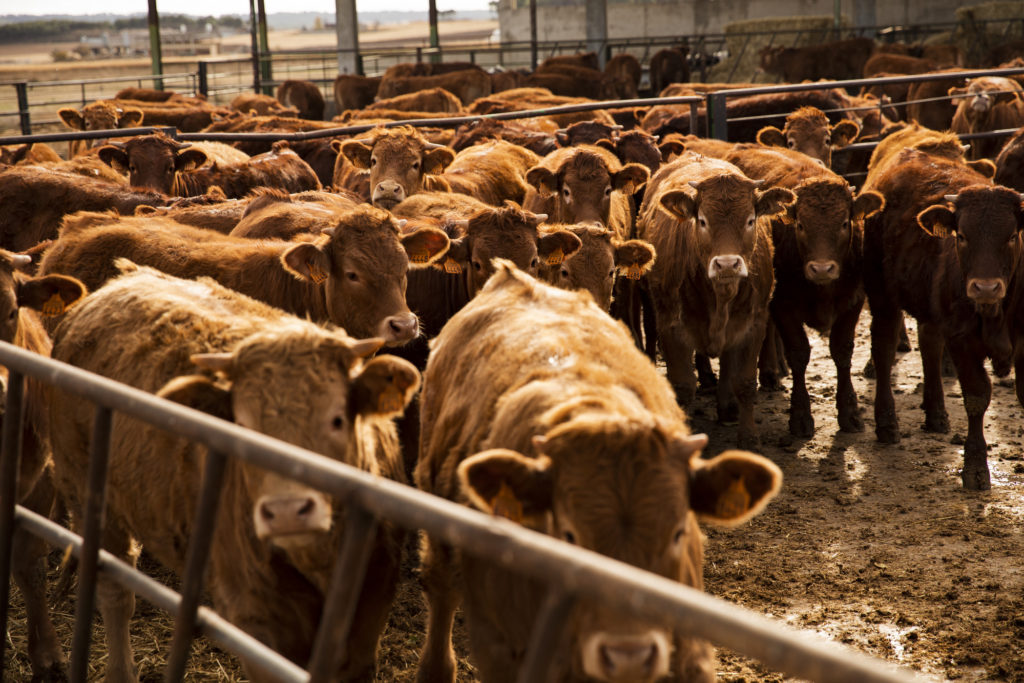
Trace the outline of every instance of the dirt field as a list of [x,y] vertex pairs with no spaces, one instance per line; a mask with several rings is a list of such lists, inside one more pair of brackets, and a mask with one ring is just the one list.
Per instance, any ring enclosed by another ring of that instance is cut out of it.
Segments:
[[[871,413],[872,384],[860,374],[869,350],[866,313],[859,328],[854,381],[865,411],[866,433],[838,434],[834,414],[833,368],[824,342],[812,334],[812,361],[808,372],[817,436],[807,441],[791,441],[787,431],[788,392],[758,394],[764,453],[785,471],[783,493],[750,525],[728,532],[708,529],[706,579],[708,592],[857,649],[925,673],[929,680],[1024,681],[1024,448],[1024,420],[1009,383],[997,383],[986,421],[993,485],[991,492],[971,493],[961,490],[958,472],[966,423],[956,380],[945,380],[952,429],[949,435],[926,434],[920,430],[920,366],[917,351],[905,354],[895,368],[897,400],[903,438],[901,445],[880,447],[874,440]],[[412,681],[425,625],[412,558],[381,649],[379,681]],[[142,680],[157,680],[170,636],[169,619],[140,601],[134,625]],[[241,680],[240,669],[230,656],[201,642],[189,680]],[[720,649],[719,679],[725,683],[784,680],[782,676]],[[695,429],[709,432],[714,449],[728,448],[734,428],[715,426],[713,396],[701,394],[691,414]],[[15,615],[9,635],[14,652],[4,678],[28,680],[19,599],[15,591]],[[56,602],[66,643],[70,643],[73,605],[64,597]],[[460,656],[460,681],[473,681],[471,669]],[[101,671],[101,646],[93,654],[94,672]],[[457,632],[456,643],[464,648],[466,639]]]

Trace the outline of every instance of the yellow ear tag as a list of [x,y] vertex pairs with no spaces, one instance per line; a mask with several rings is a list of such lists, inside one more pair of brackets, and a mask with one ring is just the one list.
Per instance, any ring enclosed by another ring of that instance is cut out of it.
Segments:
[[323,272],[319,266],[312,261],[307,261],[308,268],[310,277],[314,283],[319,284],[323,282],[327,279],[327,275]]
[[388,413],[401,412],[404,408],[404,398],[402,393],[395,384],[391,383],[382,391],[378,397],[377,406],[377,412],[382,413]]
[[428,262],[430,255],[427,250],[422,250],[414,253],[409,253],[409,260],[413,263],[420,264],[424,264]]
[[749,510],[751,497],[744,484],[742,477],[737,477],[729,486],[725,492],[720,496],[716,504],[716,517],[723,519],[732,519],[740,517],[745,514]]
[[631,280],[638,280],[642,275],[641,265],[636,264],[632,264],[628,266],[626,273],[627,277]]
[[462,266],[454,259],[449,257],[445,259],[444,265],[444,269],[447,273],[452,274],[460,274],[462,271]]
[[523,510],[521,502],[516,497],[512,490],[503,481],[498,493],[491,502],[491,506],[493,515],[506,518],[517,523],[522,523],[523,519]]
[[550,252],[546,258],[546,265],[551,266],[558,265],[562,263],[565,257],[563,250],[559,247],[554,250],[555,251]]
[[58,315],[64,312],[66,309],[63,299],[55,292],[42,306],[41,311],[44,315],[51,316]]

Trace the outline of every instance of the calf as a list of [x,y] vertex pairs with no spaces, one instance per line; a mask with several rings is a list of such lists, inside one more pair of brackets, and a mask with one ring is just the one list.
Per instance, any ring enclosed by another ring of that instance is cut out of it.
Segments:
[[[391,416],[402,408],[420,383],[417,371],[402,360],[387,356],[364,360],[380,347],[381,339],[355,340],[340,330],[296,318],[204,279],[189,282],[121,261],[128,272],[104,286],[67,314],[54,337],[53,358],[143,390],[150,391],[377,475],[403,480]],[[341,545],[341,500],[236,459],[227,460],[219,510],[207,567],[207,589],[217,613],[300,665],[307,663],[328,586],[327,578]],[[140,542],[152,556],[172,571],[182,572],[194,521],[207,448],[120,414],[114,418],[103,547],[134,567]],[[343,648],[348,656],[332,679],[372,680],[376,650],[399,576],[403,533],[385,524],[373,537],[368,581],[355,594],[353,630]],[[79,397],[55,390],[50,404],[57,485],[75,520],[81,519],[94,409]],[[126,589],[101,577],[96,599],[106,627],[106,680],[135,680],[129,628],[135,597]],[[268,680],[256,665],[244,665],[252,680]]]
[[620,53],[609,59],[605,66],[604,71],[611,79],[617,91],[616,99],[634,99],[639,96],[638,89],[642,74],[642,66],[636,57],[628,53]]
[[[422,397],[422,442],[415,478],[420,488],[697,588],[702,589],[702,535],[696,521],[737,525],[760,511],[781,485],[779,468],[760,456],[731,450],[709,461],[698,457],[707,437],[690,434],[665,378],[631,343],[627,332],[582,293],[561,291],[538,282],[504,261],[479,295],[451,320],[433,344]],[[514,574],[491,559],[448,546],[426,536],[421,551],[421,578],[428,606],[428,625],[417,681],[441,683],[455,681],[450,627],[460,599],[464,607],[471,655],[481,682],[516,680],[547,588],[540,582]],[[643,683],[671,679],[709,683],[714,680],[713,654],[709,643],[661,623],[612,610],[588,599],[575,605],[566,637],[559,680],[633,681]],[[743,490],[742,501],[728,491]]]
[[684,83],[690,81],[690,69],[688,57],[689,45],[661,49],[651,57],[649,67],[649,77],[652,92],[657,94],[662,92],[666,87],[674,83]]
[[958,160],[931,155],[919,149],[905,149],[871,171],[865,187],[883,194],[886,209],[865,221],[865,287],[872,314],[872,356],[877,374],[875,404],[876,436],[881,443],[898,443],[900,433],[890,381],[901,309],[918,319],[924,384],[925,431],[944,432],[949,430],[940,370],[943,346],[949,349],[960,383],[969,424],[961,476],[965,489],[990,489],[983,421],[991,394],[991,384],[983,363],[990,356],[996,369],[1008,367],[1011,351],[1003,305],[1006,294],[1016,286],[1014,272],[1020,259],[1023,212],[1019,193],[998,186]]
[[309,120],[322,121],[324,117],[325,102],[322,94],[316,84],[307,80],[286,80],[279,85],[275,94],[276,99],[285,107],[296,109],[300,118]]
[[[951,128],[952,132],[959,134],[977,133],[1005,129],[1014,129],[1024,124],[1024,91],[1018,81],[1000,77],[981,77],[969,80],[966,88],[951,88],[949,93],[955,100],[959,99],[953,118]],[[981,138],[975,140],[970,151],[972,159],[991,158],[997,155],[1002,145],[999,139]]]
[[718,421],[725,422],[739,420],[739,444],[757,443],[753,409],[756,386],[757,359],[768,320],[768,303],[773,289],[772,250],[769,219],[795,200],[792,191],[780,187],[758,190],[764,182],[751,180],[732,164],[687,152],[658,171],[648,184],[637,225],[637,236],[653,244],[658,256],[647,278],[655,311],[658,341],[666,362],[667,375],[682,405],[692,402],[697,387],[693,369],[693,351],[722,358],[718,386]]
[[257,241],[233,237],[156,218],[121,218],[85,213],[66,220],[59,238],[44,256],[39,272],[76,274],[93,290],[118,273],[114,263],[119,256],[183,277],[208,276],[235,290],[298,315],[321,321],[330,321],[361,337],[378,336],[392,346],[406,343],[418,336],[418,321],[405,304],[406,274],[411,261],[418,266],[428,265],[446,252],[449,238],[438,229],[424,229],[413,235],[401,235],[395,221],[385,212],[368,207],[360,207],[340,216],[334,227],[312,242]]
[[459,99],[452,93],[442,88],[432,88],[380,100],[366,106],[366,110],[387,109],[420,112],[430,112],[460,114],[463,108]]
[[335,78],[333,89],[336,109],[339,114],[349,109],[361,109],[373,103],[379,89],[381,78],[344,74],[340,74]]
[[861,126],[846,118],[831,126],[823,111],[813,107],[801,107],[788,116],[783,130],[773,126],[766,126],[757,133],[757,142],[766,146],[785,147],[802,153],[823,163],[826,167],[831,168],[831,156],[833,148],[846,146],[856,138]]

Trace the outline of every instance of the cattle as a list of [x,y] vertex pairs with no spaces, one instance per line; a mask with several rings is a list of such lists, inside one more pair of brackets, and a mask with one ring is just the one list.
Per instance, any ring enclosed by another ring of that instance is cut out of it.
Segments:
[[642,74],[642,67],[638,59],[629,53],[621,53],[612,57],[605,65],[604,71],[611,79],[617,91],[617,99],[634,99],[638,97],[638,89]]
[[136,108],[143,112],[142,125],[151,126],[173,126],[181,132],[197,132],[211,124],[215,115],[223,115],[231,113],[230,109],[213,105],[203,100],[193,98],[189,100],[180,100],[172,99],[166,102],[152,102],[132,100],[113,100],[112,103],[127,108]]
[[124,188],[128,187],[128,179],[123,173],[111,167],[98,158],[95,152],[98,148],[93,148],[79,155],[67,160],[60,160],[53,162],[42,162],[34,166],[57,173],[78,175],[103,181],[103,182]]
[[493,119],[477,119],[459,127],[451,144],[452,148],[457,152],[486,140],[497,139],[507,140],[527,149],[541,156],[548,154],[556,149],[557,145],[554,135],[540,131],[513,121],[500,121]]
[[655,309],[658,342],[666,362],[667,375],[682,405],[693,402],[697,385],[693,372],[693,352],[722,357],[717,391],[718,421],[726,423],[738,420],[738,440],[741,446],[758,443],[753,410],[756,391],[757,360],[768,320],[768,304],[773,287],[772,248],[769,219],[795,200],[792,191],[779,187],[758,190],[764,181],[753,181],[732,164],[687,152],[658,171],[648,184],[637,224],[637,237],[652,243],[658,256],[646,279]]
[[[85,295],[84,285],[72,278],[56,275],[32,279],[22,272],[31,265],[31,256],[0,250],[0,340],[44,356],[50,356],[51,344],[38,316],[61,313]],[[46,568],[44,560],[49,550],[41,540],[23,530],[16,530],[12,542],[12,574],[25,602],[28,637],[28,655],[34,680],[63,680],[64,659],[46,602]],[[30,377],[26,382],[21,441],[22,447],[17,478],[16,503],[44,516],[50,516],[55,502],[52,478],[52,467],[45,385]],[[0,377],[6,392],[8,376],[7,368],[0,367]]]
[[212,230],[226,234],[230,233],[240,220],[249,203],[249,199],[228,199],[217,186],[200,197],[182,198],[171,201],[166,206],[158,207],[142,205],[136,207],[133,216],[162,216],[183,224]]
[[340,74],[335,78],[333,89],[337,112],[342,112],[349,109],[361,109],[373,103],[380,85],[381,77],[369,77],[345,74]]
[[524,80],[525,87],[536,87],[548,89],[554,94],[569,97],[581,97],[596,100],[615,100],[618,96],[614,81],[603,72],[582,67],[560,66],[549,71],[537,71],[527,76]]
[[637,163],[647,167],[651,174],[657,171],[663,160],[661,149],[657,146],[657,139],[641,130],[630,130],[617,135],[612,139],[605,139],[597,141],[597,146],[607,149],[613,153],[624,164]]
[[[1024,90],[1016,80],[999,77],[981,77],[968,80],[966,88],[953,88],[948,92],[955,100],[959,99],[950,129],[956,134],[966,134],[1005,129],[1015,129],[1024,124]],[[1001,139],[980,138],[973,141],[970,153],[971,159],[992,158],[997,155],[1002,145]]]
[[898,443],[901,437],[890,378],[901,310],[917,318],[924,379],[925,431],[947,432],[949,428],[940,371],[943,347],[947,348],[957,371],[968,419],[968,427],[961,480],[966,489],[981,490],[990,488],[983,423],[992,390],[983,362],[989,356],[997,370],[1009,370],[1011,347],[1002,304],[1013,285],[1013,273],[1020,258],[1023,211],[1019,193],[999,186],[961,162],[910,148],[891,156],[870,171],[865,188],[877,191],[885,198],[885,209],[865,222],[865,287],[872,314],[872,358],[876,369],[875,434],[881,443]]
[[[64,108],[58,110],[57,115],[67,127],[77,131],[107,130],[121,128],[131,128],[141,126],[143,119],[143,111],[136,107],[126,107],[120,102],[99,100],[86,105],[80,109]],[[84,140],[69,140],[69,158],[76,156],[90,147],[105,144],[106,140],[99,139],[90,141]]]
[[172,199],[158,192],[136,191],[97,179],[30,166],[16,166],[4,170],[0,176],[0,207],[0,248],[21,252],[56,236],[63,216],[78,211],[100,211],[113,210],[130,215],[139,205],[164,206]]
[[416,112],[434,112],[454,114],[460,114],[463,108],[459,98],[450,92],[442,88],[431,88],[386,99],[381,99],[365,107],[369,112],[378,109],[389,109]]
[[337,225],[340,213],[351,211],[360,205],[361,199],[349,193],[309,192],[291,195],[276,189],[263,189],[255,192],[237,223],[230,231],[230,236],[254,239],[277,239],[290,240],[295,236],[304,234],[317,235]]
[[182,277],[209,276],[230,288],[300,316],[332,322],[361,337],[380,336],[391,346],[404,344],[419,335],[418,322],[405,303],[406,278],[410,263],[424,267],[447,251],[448,237],[439,230],[423,229],[412,235],[402,235],[393,218],[383,211],[363,206],[339,216],[336,225],[311,242],[258,241],[232,237],[154,217],[119,218],[90,212],[67,218],[59,238],[43,257],[39,272],[75,275],[93,290],[117,273],[114,262],[119,256]]
[[61,157],[48,145],[44,143],[31,143],[22,145],[0,147],[0,165],[30,165],[51,162],[58,163],[62,161]]
[[1019,191],[1024,192],[1024,141],[1024,128],[1020,128],[1008,139],[999,153],[995,161],[996,169],[994,180],[997,184],[1012,188]]
[[127,87],[119,91],[114,95],[114,99],[122,99],[153,102],[165,102],[173,98],[178,100],[182,97],[179,93],[169,90],[160,90],[148,88],[132,87]]
[[[54,337],[54,358],[291,443],[377,475],[403,480],[391,417],[400,411],[420,383],[417,371],[407,363],[389,355],[366,360],[381,344],[381,339],[355,340],[337,328],[323,327],[252,300],[206,279],[187,281],[121,262],[127,271],[68,312]],[[303,666],[309,657],[327,589],[326,579],[341,544],[341,502],[306,486],[236,460],[228,460],[221,492],[221,509],[208,560],[207,589],[218,614]],[[207,448],[120,414],[114,417],[103,547],[134,567],[140,542],[152,556],[174,572],[183,572]],[[332,677],[358,681],[373,678],[377,642],[395,591],[404,533],[387,525],[372,538],[371,570],[353,608],[355,625],[345,648],[348,656]],[[55,390],[50,406],[58,488],[76,519],[81,519],[93,407],[76,396]],[[131,592],[100,577],[97,602],[106,628],[107,680],[135,680],[128,628],[135,602]],[[256,664],[245,663],[246,673],[254,680],[268,680]]]
[[859,79],[863,73],[865,65],[874,51],[874,42],[871,38],[857,37],[802,47],[767,46],[759,51],[759,66],[766,73],[778,76],[784,81],[791,83],[798,83],[802,81],[823,79],[844,80]]
[[882,74],[899,75],[910,75],[931,72],[943,66],[931,60],[902,55],[886,53],[874,54],[864,62],[862,74],[863,78],[872,78]]
[[943,80],[925,81],[910,84],[907,93],[906,120],[915,121],[925,127],[938,131],[944,131],[951,128],[955,107],[950,107],[946,98],[950,89],[963,85],[965,79],[959,78],[952,78]]
[[984,176],[991,178],[996,173],[995,165],[988,158],[969,162],[965,158],[965,154],[971,147],[962,143],[955,133],[934,131],[915,123],[889,135],[879,142],[872,152],[868,166],[869,172],[888,162],[891,157],[897,155],[907,148],[919,149],[931,155],[962,162]]
[[459,71],[469,70],[482,71],[480,67],[474,63],[470,62],[406,62],[393,65],[384,72],[383,76],[391,78],[399,77],[426,76],[439,75]]
[[470,195],[490,205],[501,206],[507,199],[521,204],[530,187],[525,179],[528,171],[540,162],[541,157],[527,149],[503,140],[496,140],[469,147],[459,152],[439,177],[452,191]]
[[814,423],[805,382],[805,371],[811,354],[804,325],[828,336],[831,355],[836,367],[838,423],[841,431],[858,432],[864,428],[851,378],[851,363],[856,325],[865,299],[862,281],[863,221],[882,209],[885,202],[878,192],[864,191],[855,196],[847,182],[799,152],[740,144],[725,157],[752,179],[765,180],[768,186],[790,189],[796,200],[772,220],[771,226],[774,254],[775,289],[770,306],[771,319],[781,335],[793,381],[788,429],[792,435],[807,438],[814,435]]
[[606,139],[610,140],[614,139],[618,132],[622,130],[622,126],[596,121],[579,121],[563,129],[557,129],[555,136],[560,147],[569,147],[581,144],[595,144],[600,140]]
[[496,70],[489,74],[491,81],[491,90],[492,94],[506,90],[522,87],[527,74],[519,70]]
[[[523,87],[491,94],[491,96],[479,99],[467,107],[467,115],[485,114],[536,109],[544,109],[566,105],[591,103],[592,99],[584,97],[567,97],[553,94],[550,90],[544,87]],[[606,110],[562,113],[554,113],[547,115],[546,119],[554,123],[554,128],[566,127],[578,121],[601,121],[613,126],[616,122]]]
[[257,187],[274,187],[293,192],[321,189],[321,183],[310,166],[291,150],[287,142],[279,141],[274,143],[271,152],[258,155],[241,162],[203,166],[208,155],[200,149],[172,140],[161,134],[137,137],[121,145],[103,147],[98,153],[103,160],[129,169],[131,187],[152,189],[166,194],[185,197],[202,195],[214,186],[220,187],[228,198],[241,198]]
[[768,126],[757,132],[757,143],[768,146],[785,147],[800,152],[820,161],[827,167],[831,168],[831,155],[833,147],[843,147],[851,143],[861,131],[859,125],[846,118],[831,126],[827,117],[821,110],[812,107],[802,107],[787,116],[785,127],[781,130],[773,126]]
[[[782,484],[779,469],[762,457],[732,450],[708,461],[698,457],[707,437],[690,434],[669,386],[650,361],[632,347],[628,334],[583,293],[560,291],[535,280],[504,261],[479,295],[451,320],[433,344],[422,396],[422,443],[414,480],[420,488],[697,588],[702,589],[702,535],[696,522],[737,525],[759,512]],[[451,624],[461,600],[477,677],[485,683],[517,679],[547,587],[509,572],[490,559],[444,545],[427,535],[421,549],[421,579],[428,606],[428,626],[417,681],[454,682]],[[708,683],[715,678],[712,646],[699,638],[584,600],[579,601],[570,620],[559,679],[651,682],[669,674],[675,679]],[[729,494],[729,485],[744,492],[741,497]]]
[[668,86],[675,83],[685,83],[690,81],[690,71],[688,55],[689,51],[688,45],[683,45],[662,49],[652,55],[649,65],[649,78],[652,92],[660,93]]
[[599,70],[599,62],[596,52],[577,53],[570,55],[554,55],[547,58],[539,65],[537,70],[540,71],[559,65],[586,68],[593,70]]
[[232,100],[229,105],[230,109],[247,114],[252,113],[262,116],[299,116],[299,110],[292,106],[285,106],[273,96],[257,93],[241,93]]
[[318,86],[313,81],[288,79],[280,84],[275,93],[276,99],[284,106],[298,110],[300,118],[309,120],[322,121],[324,117],[325,102]]
[[467,69],[434,76],[417,76],[397,78],[383,77],[376,96],[380,99],[385,99],[422,90],[440,87],[456,95],[463,105],[468,105],[474,100],[491,94],[491,84],[490,77],[480,69]]

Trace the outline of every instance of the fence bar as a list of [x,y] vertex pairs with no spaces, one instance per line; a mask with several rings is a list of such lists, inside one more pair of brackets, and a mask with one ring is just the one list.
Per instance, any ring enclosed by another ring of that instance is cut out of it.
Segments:
[[728,140],[728,129],[726,96],[724,91],[720,91],[707,94],[707,127],[708,125],[707,137],[722,140]]
[[330,587],[308,668],[312,683],[324,683],[331,681],[348,655],[347,642],[354,620],[359,598],[376,540],[379,525],[376,518],[358,504],[350,504],[345,511],[344,537],[338,558],[333,569]]
[[13,136],[0,136],[0,145],[33,143],[40,142],[55,142],[71,140],[91,139],[152,134],[160,131],[172,136],[177,135],[175,127],[163,126],[147,127],[86,131],[71,131],[55,133]]
[[[207,607],[200,607],[198,613],[198,623],[201,633],[225,649],[236,654],[274,679],[287,683],[307,683],[308,677],[305,671],[283,656],[267,648],[264,644],[225,620]],[[135,570],[108,552],[101,550],[98,557],[98,566],[105,575],[167,613],[173,614],[178,611],[180,598],[174,591],[155,580]],[[80,558],[83,553],[83,541],[79,536],[38,514],[18,506],[15,512],[15,519],[22,528],[39,537],[52,546],[63,549],[70,547],[73,555]]]
[[205,61],[200,61],[198,64],[198,93],[204,96],[209,96],[209,63]]
[[32,130],[26,82],[15,83],[16,96],[19,118],[20,128],[23,134],[31,134]]
[[565,658],[564,642],[567,631],[566,626],[576,600],[571,595],[557,589],[551,589],[547,595],[538,615],[532,631],[525,659],[516,683],[536,683],[556,680],[556,664]]
[[0,635],[0,657],[0,672],[5,670],[5,653],[8,618],[13,538],[15,531],[15,505],[18,494],[18,476],[22,447],[22,428],[24,401],[24,378],[21,373],[12,368],[9,372],[6,394],[6,410],[3,417],[2,444],[0,448]]
[[206,565],[215,532],[226,459],[224,455],[211,450],[206,456],[201,490],[185,560],[185,567],[181,587],[181,601],[175,620],[175,629],[164,677],[165,683],[173,683],[182,679],[191,643],[196,628],[196,616],[199,605]]
[[84,532],[83,552],[78,566],[78,585],[71,658],[70,679],[72,683],[85,683],[87,676],[93,612],[96,595],[97,557],[101,546],[104,523],[106,484],[111,437],[112,413],[110,409],[96,404],[90,449],[87,487],[82,521]]

